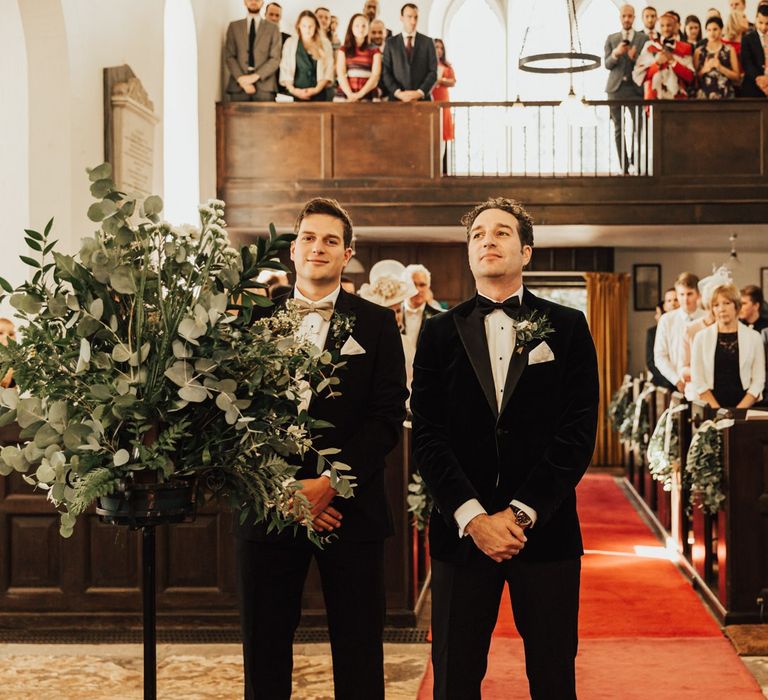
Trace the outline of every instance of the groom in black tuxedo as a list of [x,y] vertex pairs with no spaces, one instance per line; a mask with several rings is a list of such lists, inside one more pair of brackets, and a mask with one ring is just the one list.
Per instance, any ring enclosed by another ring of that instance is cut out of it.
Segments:
[[328,473],[317,475],[316,460],[309,457],[296,476],[312,508],[314,529],[338,537],[322,549],[310,544],[302,530],[267,533],[265,525],[249,522],[237,527],[238,588],[243,638],[246,700],[281,700],[291,698],[293,637],[300,620],[302,590],[312,556],[317,560],[325,600],[333,660],[335,696],[338,700],[384,700],[382,632],[384,627],[383,542],[392,532],[392,519],[385,492],[384,458],[397,444],[405,414],[406,395],[404,357],[395,316],[392,311],[349,294],[340,288],[341,273],[352,255],[352,224],[346,211],[334,200],[318,198],[307,203],[296,224],[297,237],[290,249],[296,272],[296,285],[290,294],[304,310],[300,332],[346,365],[338,370],[340,397],[313,399],[308,408],[309,415],[334,425],[313,436],[315,449],[334,447],[342,450],[334,459],[349,465],[356,484],[353,498],[337,499]]
[[[595,348],[583,313],[539,298],[523,287],[522,269],[531,259],[533,243],[532,219],[517,202],[499,197],[477,206],[461,220],[467,226],[469,263],[477,286],[477,296],[427,321],[415,357],[412,396],[414,458],[437,507],[430,522],[434,688],[435,699],[478,700],[487,664],[487,655],[505,581],[509,584],[516,627],[523,638],[531,697],[537,700],[574,700],[580,568],[582,545],[574,489],[591,461],[595,442],[598,402],[598,377]],[[542,333],[541,325],[526,328],[526,321],[544,318],[552,333]]]

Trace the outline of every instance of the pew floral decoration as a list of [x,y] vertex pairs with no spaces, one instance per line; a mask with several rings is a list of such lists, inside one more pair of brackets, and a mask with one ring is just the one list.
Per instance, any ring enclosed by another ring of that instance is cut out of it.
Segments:
[[688,508],[689,514],[694,506],[698,507],[708,514],[717,514],[726,498],[722,488],[723,472],[723,450],[722,431],[734,425],[733,419],[722,419],[717,421],[707,420],[703,422],[693,436],[688,452],[685,469],[689,481],[690,497]]
[[632,380],[630,375],[625,375],[624,379],[620,387],[614,394],[608,408],[608,418],[615,432],[620,432],[628,411],[632,406]]
[[431,496],[422,478],[418,473],[414,473],[408,486],[408,494],[406,498],[409,513],[412,513],[412,522],[418,531],[423,531],[428,525],[433,504]]
[[[160,197],[136,198],[116,189],[108,163],[88,171],[95,200],[87,215],[99,227],[73,256],[58,252],[51,238],[52,220],[42,232],[26,230],[26,241],[33,257],[21,257],[32,270],[31,279],[14,290],[5,279],[0,284],[22,322],[22,339],[0,348],[0,373],[12,367],[19,390],[0,391],[0,424],[19,423],[20,443],[0,450],[0,475],[18,471],[31,486],[43,490],[60,515],[60,535],[71,537],[76,520],[97,498],[113,494],[137,479],[155,482],[189,477],[229,500],[235,509],[278,528],[301,523],[316,541],[308,502],[293,479],[297,463],[313,452],[311,430],[323,426],[304,411],[302,399],[307,387],[315,393],[325,392],[338,382],[331,356],[292,334],[299,320],[284,315],[259,320],[270,301],[259,293],[258,273],[264,269],[284,269],[275,259],[293,237],[275,232],[238,251],[229,245],[222,201],[212,200],[200,206],[200,226],[173,226],[159,218],[163,207]],[[352,496],[352,481],[345,474],[347,466],[328,458],[337,451],[330,448],[317,453],[319,473],[329,468],[333,485],[343,496]]]
[[671,491],[675,472],[679,465],[679,441],[678,422],[673,417],[678,413],[687,409],[687,404],[683,403],[665,410],[656,425],[649,441],[647,450],[648,468],[651,476],[662,484],[663,490]]

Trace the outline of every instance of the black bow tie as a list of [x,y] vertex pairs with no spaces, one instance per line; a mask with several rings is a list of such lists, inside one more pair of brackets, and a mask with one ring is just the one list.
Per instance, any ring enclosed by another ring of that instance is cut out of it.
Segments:
[[511,318],[515,319],[519,314],[521,306],[520,298],[517,295],[513,296],[502,302],[495,302],[478,294],[476,307],[479,313],[484,317],[496,310],[501,310]]

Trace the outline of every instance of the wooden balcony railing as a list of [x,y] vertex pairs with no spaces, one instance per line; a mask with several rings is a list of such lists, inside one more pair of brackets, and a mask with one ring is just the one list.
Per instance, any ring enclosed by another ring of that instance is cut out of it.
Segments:
[[[590,126],[578,126],[567,120],[557,103],[387,103],[357,104],[333,103],[293,104],[230,103],[217,105],[217,159],[219,196],[228,202],[230,226],[249,232],[273,222],[290,227],[301,204],[311,196],[332,194],[349,207],[357,226],[453,226],[468,205],[491,195],[510,193],[527,204],[540,224],[632,224],[764,223],[768,217],[768,100],[697,101],[691,100],[623,103],[591,102],[584,109]],[[610,111],[622,106],[625,151],[633,156],[628,178],[616,145]],[[456,139],[445,146],[440,136],[446,109],[453,116]],[[631,111],[638,116],[639,130],[626,118]]]

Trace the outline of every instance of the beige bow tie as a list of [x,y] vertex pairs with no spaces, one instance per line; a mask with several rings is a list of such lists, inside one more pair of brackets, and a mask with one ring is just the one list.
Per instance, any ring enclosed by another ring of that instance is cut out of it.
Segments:
[[324,321],[330,321],[334,309],[334,305],[332,301],[318,302],[320,303],[309,302],[296,298],[294,301],[297,311],[301,316],[305,316],[309,313],[314,312],[318,313]]

